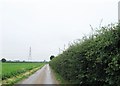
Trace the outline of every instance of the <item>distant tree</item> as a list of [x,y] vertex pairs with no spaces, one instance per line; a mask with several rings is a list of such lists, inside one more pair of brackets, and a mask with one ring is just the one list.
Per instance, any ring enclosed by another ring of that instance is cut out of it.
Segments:
[[50,58],[51,61],[55,56],[52,55]]
[[6,60],[7,59],[3,58],[2,57],[1,62],[6,62]]
[[22,62],[26,62],[24,59]]

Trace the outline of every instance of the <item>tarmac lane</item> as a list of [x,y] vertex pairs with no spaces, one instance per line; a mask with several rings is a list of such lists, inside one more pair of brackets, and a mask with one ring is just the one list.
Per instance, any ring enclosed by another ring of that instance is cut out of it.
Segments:
[[48,86],[49,83],[50,86],[54,85],[59,84],[57,80],[56,80],[54,75],[53,72],[52,72],[50,67],[49,64],[47,64],[44,66],[36,72],[30,76],[26,79],[17,83],[17,84],[14,85],[16,86],[20,85],[18,86],[24,86],[25,85],[26,86],[27,83],[27,86],[35,86],[33,85],[37,86],[35,85],[42,86],[40,85],[44,86],[42,85],[46,86],[47,85]]

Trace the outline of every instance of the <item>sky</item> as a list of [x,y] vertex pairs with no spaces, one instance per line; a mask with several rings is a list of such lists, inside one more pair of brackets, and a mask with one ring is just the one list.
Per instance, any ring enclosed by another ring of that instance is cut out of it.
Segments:
[[5,58],[8,60],[19,60],[23,61],[24,60],[28,60],[29,56],[29,49],[31,45],[31,56],[30,60],[35,61],[41,61],[45,60],[49,61],[50,56],[52,55],[57,56],[60,52],[61,54],[63,50],[68,48],[69,44],[77,40],[82,38],[84,35],[88,35],[91,33],[91,29],[90,25],[94,28],[99,28],[100,23],[101,21],[101,26],[105,26],[112,23],[116,23],[118,20],[118,1],[120,0],[0,0],[0,58]]

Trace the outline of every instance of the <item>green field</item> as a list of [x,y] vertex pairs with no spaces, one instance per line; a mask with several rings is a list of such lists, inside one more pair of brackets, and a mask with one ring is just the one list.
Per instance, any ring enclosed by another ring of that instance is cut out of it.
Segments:
[[16,76],[20,74],[28,71],[33,69],[37,67],[41,67],[46,63],[2,63],[2,80],[5,80],[14,76]]

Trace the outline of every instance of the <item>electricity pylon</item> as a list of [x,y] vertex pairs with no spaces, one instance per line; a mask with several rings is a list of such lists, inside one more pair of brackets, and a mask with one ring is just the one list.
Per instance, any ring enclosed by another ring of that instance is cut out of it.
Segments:
[[31,52],[31,47],[30,45],[29,51],[29,55],[28,60],[31,60],[32,59]]

